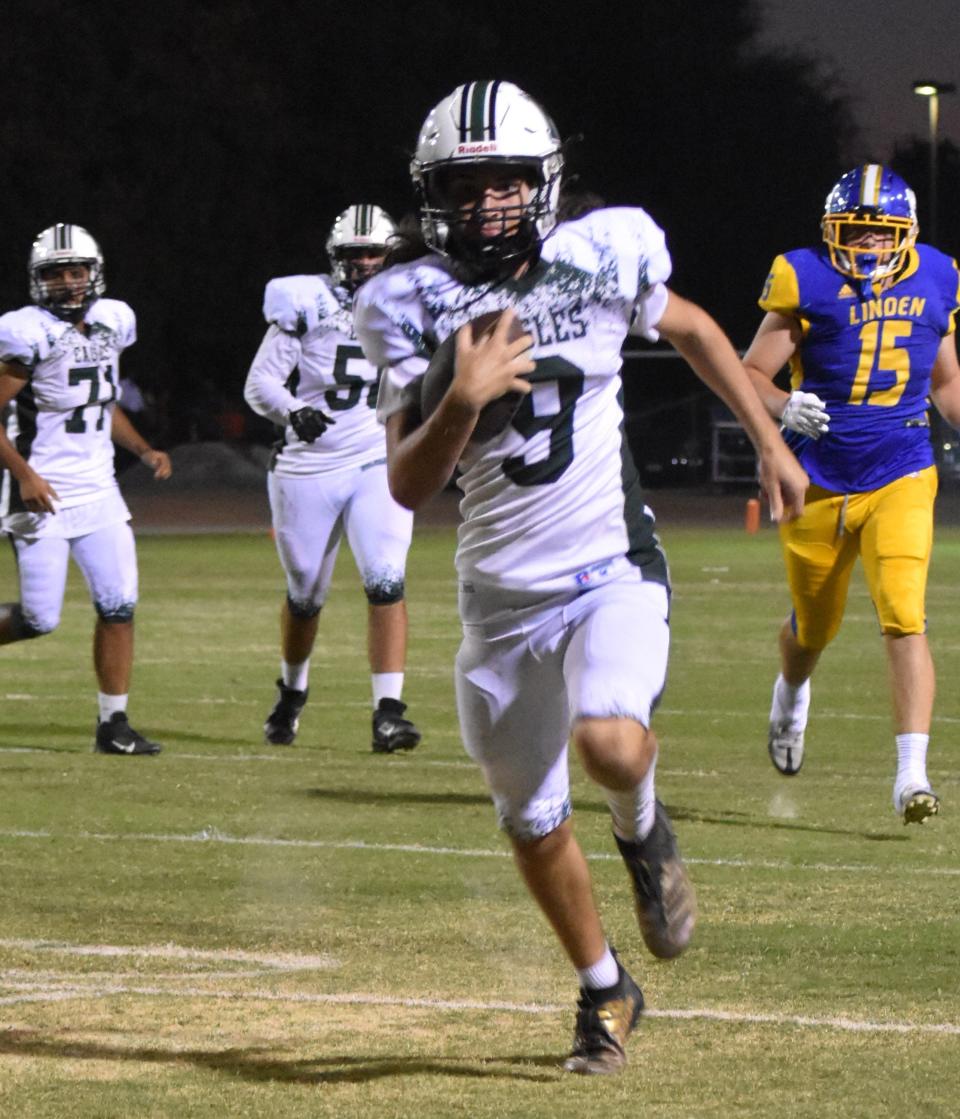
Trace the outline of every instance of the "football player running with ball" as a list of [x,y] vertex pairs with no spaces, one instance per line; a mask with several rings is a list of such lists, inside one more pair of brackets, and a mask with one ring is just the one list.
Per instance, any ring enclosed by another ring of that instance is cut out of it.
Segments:
[[[632,880],[641,932],[654,956],[674,958],[688,946],[695,922],[695,900],[667,812],[654,793],[658,746],[651,719],[665,682],[669,636],[667,566],[626,445],[619,400],[621,345],[628,333],[669,339],[703,379],[736,413],[758,449],[762,481],[775,519],[800,510],[807,478],[784,444],[721,329],[705,312],[667,289],[671,267],[663,233],[640,208],[601,209],[556,226],[563,158],[557,132],[541,107],[507,81],[477,81],[459,87],[436,106],[423,124],[411,170],[421,204],[422,255],[388,268],[361,290],[356,309],[357,332],[369,360],[384,368],[379,409],[386,423],[390,482],[395,497],[413,510],[444,485],[459,464],[462,517],[457,555],[463,637],[455,668],[458,709],[465,748],[482,768],[524,882],[550,922],[580,981],[574,1048],[564,1067],[580,1074],[615,1072],[625,1064],[625,1043],[643,1008],[643,994],[605,940],[586,861],[572,831],[567,749],[571,738],[587,773],[603,790],[611,811],[615,838]],[[441,402],[424,421],[418,392],[432,348],[457,331],[455,375]],[[524,396],[509,425],[486,441],[470,440],[482,408],[509,390]],[[493,332],[474,334],[471,319],[506,308]],[[528,335],[509,342],[512,317],[519,317]]]
[[292,745],[307,698],[310,658],[342,537],[345,533],[362,579],[368,603],[368,652],[373,689],[372,750],[383,754],[415,747],[421,737],[401,702],[407,643],[405,565],[412,534],[412,514],[392,500],[387,483],[384,433],[375,416],[379,373],[364,357],[353,330],[352,307],[355,292],[380,269],[394,226],[378,206],[357,204],[337,216],[326,245],[333,274],[274,278],[265,288],[264,315],[270,325],[248,373],[244,397],[252,409],[283,428],[283,438],[270,464],[268,487],[276,545],[288,585],[281,611],[281,667],[277,700],[264,725],[266,742],[275,745]]
[[171,475],[167,453],[151,448],[117,405],[120,353],[137,340],[134,311],[125,302],[102,298],[105,286],[102,254],[95,239],[81,226],[59,223],[38,234],[28,259],[32,305],[0,316],[0,410],[9,405],[5,432],[0,428],[0,463],[4,469],[0,526],[12,538],[20,584],[20,601],[0,605],[0,645],[51,633],[60,622],[70,555],[84,574],[97,615],[94,634],[94,665],[99,688],[99,709],[94,746],[98,752],[119,755],[156,755],[162,748],[131,727],[126,712],[134,652],[133,617],[139,591],[134,537],[129,524],[130,514],[118,488],[114,468],[114,442],[134,454],[161,480]]
[[[933,536],[933,509],[937,486],[927,411],[929,395],[949,425],[960,426],[960,379],[954,330],[959,298],[957,263],[929,245],[918,244],[914,194],[899,175],[876,163],[847,171],[829,193],[822,222],[823,244],[776,257],[759,302],[766,314],[744,361],[771,414],[780,417],[812,482],[803,515],[780,529],[793,610],[779,634],[781,671],[774,685],[767,747],[774,766],[785,775],[795,775],[803,762],[811,676],[821,654],[840,628],[853,566],[859,554],[883,637],[892,689],[897,758],[892,804],[905,823],[921,823],[939,811],[939,802],[927,779],[926,760],[934,696],[934,669],[926,637],[925,589]],[[792,392],[780,391],[772,379],[789,360]]]

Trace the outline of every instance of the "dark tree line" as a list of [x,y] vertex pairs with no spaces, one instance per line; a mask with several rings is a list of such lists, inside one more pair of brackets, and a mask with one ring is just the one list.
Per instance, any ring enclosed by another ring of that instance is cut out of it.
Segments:
[[[960,149],[950,141],[944,140],[937,145],[937,233],[935,242],[937,247],[955,257],[960,257]],[[890,163],[916,191],[921,240],[932,240],[928,219],[930,212],[930,144],[926,141],[915,140],[898,146]]]
[[774,252],[816,239],[824,193],[844,168],[840,154],[852,135],[846,104],[827,74],[802,54],[770,56],[755,46],[760,6],[753,0],[582,6],[571,19],[539,5],[493,2],[475,7],[438,0],[357,0],[352,4],[297,0],[168,0],[162,5],[130,5],[97,0],[13,0],[5,6],[4,66],[0,71],[0,142],[6,174],[0,238],[0,308],[26,301],[25,256],[34,233],[56,220],[78,221],[98,236],[106,255],[109,292],[132,303],[139,316],[141,340],[126,365],[143,383],[166,396],[173,440],[186,438],[188,422],[224,396],[236,400],[262,330],[260,304],[264,282],[274,274],[321,269],[323,240],[335,214],[351,201],[375,200],[399,217],[413,206],[407,166],[425,111],[461,81],[494,75],[515,81],[543,102],[570,143],[569,167],[579,184],[617,204],[643,204],[666,229],[674,258],[676,290],[706,304],[742,345],[760,315],[754,302]]

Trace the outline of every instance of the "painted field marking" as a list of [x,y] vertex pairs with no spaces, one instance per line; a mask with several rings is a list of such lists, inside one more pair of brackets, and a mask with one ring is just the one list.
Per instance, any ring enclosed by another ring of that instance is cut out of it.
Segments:
[[222,963],[229,962],[252,964],[282,971],[292,971],[308,969],[333,969],[341,966],[339,961],[326,954],[266,953],[237,949],[196,949],[173,944],[133,946],[96,944],[85,945],[49,940],[13,938],[0,938],[0,948],[78,956],[116,958],[129,957]]
[[[108,984],[97,988],[67,988],[47,991],[23,989],[20,994],[0,996],[0,1006],[31,1002],[100,999],[123,995],[177,999],[202,998],[229,1001],[258,1001],[326,1005],[352,1005],[454,1011],[501,1012],[534,1015],[567,1014],[569,1006],[528,1004],[493,1001],[382,996],[364,993],[318,994],[302,992],[281,993],[261,990],[237,992],[199,988],[179,988],[173,991],[159,987],[139,985]],[[750,1024],[835,1030],[860,1033],[926,1034],[960,1036],[960,1023],[943,1022],[935,1023],[887,1022],[836,1017],[815,1017],[799,1015],[736,1012],[705,1008],[646,1010],[645,1017],[663,1020],[697,1020],[738,1024]]]
[[[47,839],[104,842],[133,841],[163,843],[201,844],[208,843],[230,845],[366,851],[377,853],[403,853],[460,857],[509,859],[513,856],[506,850],[461,848],[411,844],[374,843],[363,840],[290,839],[259,836],[232,836],[222,832],[213,825],[194,833],[172,834],[150,833],[109,834],[105,833],[54,833],[46,830],[0,829],[0,839]],[[888,875],[895,873],[941,877],[960,877],[960,867],[879,866],[870,864],[795,863],[782,860],[765,860],[730,858],[701,858],[688,856],[683,860],[689,865],[766,870]],[[586,853],[589,861],[620,861],[620,855],[612,853]]]

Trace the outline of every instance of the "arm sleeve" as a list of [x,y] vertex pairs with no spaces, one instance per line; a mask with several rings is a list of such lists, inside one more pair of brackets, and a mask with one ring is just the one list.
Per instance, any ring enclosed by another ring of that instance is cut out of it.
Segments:
[[274,323],[286,332],[302,335],[316,328],[320,323],[326,304],[330,296],[320,276],[297,275],[271,279],[264,290],[263,313],[267,323]]
[[114,334],[118,351],[122,351],[133,345],[137,340],[137,326],[135,313],[131,307],[123,301],[103,298],[98,300],[94,305],[90,321],[101,323],[110,329]]
[[799,284],[795,269],[785,256],[779,255],[773,261],[758,303],[761,309],[767,312],[775,312],[789,318],[797,318],[799,313]]
[[635,304],[633,316],[628,331],[631,335],[639,335],[652,342],[658,341],[660,335],[656,327],[666,308],[669,296],[668,290],[665,284],[657,283],[647,289]]
[[14,311],[0,316],[0,362],[15,362],[31,370],[40,358],[39,349],[40,341],[36,330],[32,329],[29,322],[18,312]]
[[377,409],[378,420],[383,424],[393,414],[413,406],[419,407],[420,382],[429,362],[429,347],[424,337],[422,327],[404,314],[404,303],[399,299],[390,300],[385,284],[386,277],[377,277],[361,287],[355,306],[354,321],[356,333],[367,360],[382,370]]
[[960,273],[956,260],[951,260],[953,271],[952,297],[948,301],[947,307],[948,315],[948,323],[945,334],[955,333],[956,327],[957,313],[960,308]]
[[125,349],[133,345],[137,340],[137,325],[135,313],[131,307],[124,303],[120,303],[118,309],[118,329],[119,345],[121,349]]
[[660,338],[656,327],[666,308],[668,300],[667,282],[672,272],[672,262],[667,248],[665,234],[656,222],[643,210],[629,211],[632,236],[629,241],[624,237],[622,243],[634,242],[636,257],[636,289],[628,331],[631,335],[639,335],[653,342]]
[[246,379],[244,390],[244,398],[253,411],[279,425],[286,425],[289,413],[304,404],[287,387],[287,381],[299,363],[301,352],[300,342],[296,337],[279,329],[276,325],[271,324],[254,358]]

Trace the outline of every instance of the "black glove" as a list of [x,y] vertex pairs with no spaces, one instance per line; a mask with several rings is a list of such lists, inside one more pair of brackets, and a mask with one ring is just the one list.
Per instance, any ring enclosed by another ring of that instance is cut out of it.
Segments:
[[322,435],[335,421],[324,413],[309,406],[304,407],[289,413],[289,421],[294,431],[300,440],[307,443],[312,443]]

